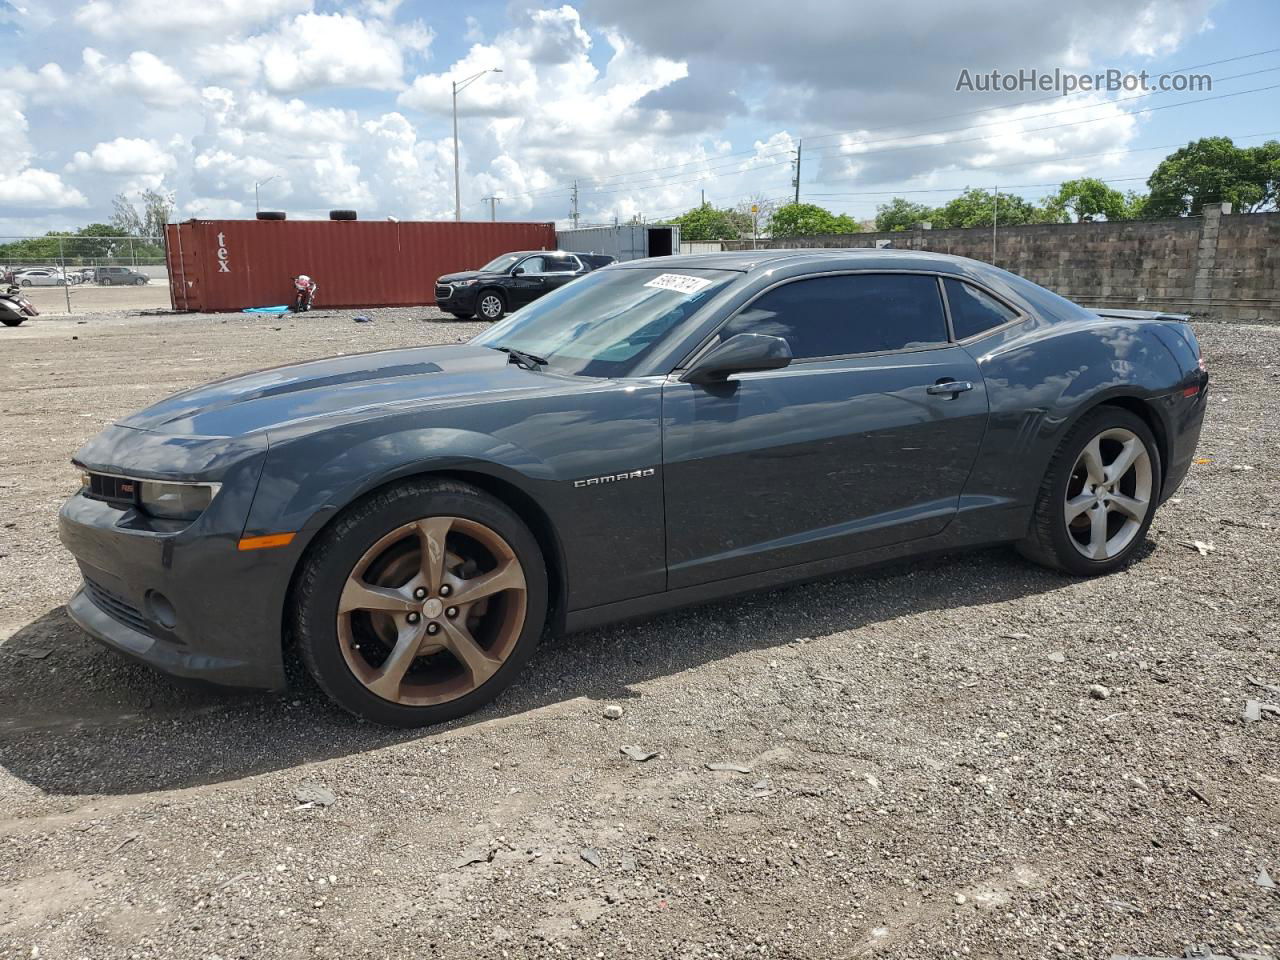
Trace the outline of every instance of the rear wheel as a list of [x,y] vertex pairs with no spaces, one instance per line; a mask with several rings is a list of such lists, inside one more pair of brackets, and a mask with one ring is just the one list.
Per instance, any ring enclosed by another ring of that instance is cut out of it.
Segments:
[[4,316],[0,316],[0,323],[8,327],[16,327],[22,324],[25,318],[21,316],[12,316],[6,315]]
[[1068,433],[1054,457],[1042,483],[1028,537],[1018,545],[1023,555],[1041,564],[1081,575],[1096,575],[1111,572],[1127,562],[1144,539],[1157,507],[1163,474],[1158,449],[1150,429],[1140,417],[1122,408],[1102,406],[1089,413]]
[[516,678],[536,646],[546,617],[546,573],[538,543],[516,514],[499,501],[470,486],[447,480],[420,480],[392,487],[354,506],[324,533],[308,555],[296,593],[294,625],[303,660],[324,691],[346,710],[379,723],[403,727],[423,726],[462,716],[489,702]]
[[100,281],[100,285],[108,286],[112,285],[112,280],[109,278],[104,278]]
[[477,314],[483,319],[490,322],[500,320],[506,313],[506,303],[502,294],[497,290],[490,289],[481,292],[477,302]]

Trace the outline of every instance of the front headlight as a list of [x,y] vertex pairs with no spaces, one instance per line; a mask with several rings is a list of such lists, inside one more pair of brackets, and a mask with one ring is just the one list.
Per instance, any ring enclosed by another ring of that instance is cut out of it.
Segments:
[[178,483],[144,480],[139,482],[138,504],[143,510],[156,517],[179,520],[196,520],[208,507],[219,488],[220,484]]
[[462,280],[451,281],[450,284],[456,287],[466,287],[471,286],[477,283],[478,279],[466,279]]

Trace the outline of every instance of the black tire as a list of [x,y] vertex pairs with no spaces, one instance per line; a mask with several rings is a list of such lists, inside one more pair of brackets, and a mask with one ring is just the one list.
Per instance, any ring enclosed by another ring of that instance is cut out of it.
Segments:
[[268,221],[283,221],[287,219],[287,213],[283,211],[260,211],[256,213],[256,219]]
[[[507,313],[507,301],[505,295],[499,288],[489,288],[482,291],[477,295],[475,316],[486,322],[496,322],[502,319]],[[496,308],[489,310],[489,304],[496,300]]]
[[474,314],[470,312],[448,311],[443,311],[450,314],[456,319],[463,320],[470,320],[474,318]]
[[353,210],[331,210],[329,214],[330,220],[337,221],[353,221],[358,220],[357,211]]
[[[1050,568],[1081,576],[1094,576],[1110,573],[1127,563],[1144,541],[1158,506],[1163,474],[1158,445],[1150,429],[1140,416],[1120,407],[1102,405],[1088,412],[1069,430],[1051,460],[1039,489],[1031,525],[1026,538],[1017,544],[1017,549],[1027,559]],[[1073,470],[1087,445],[1102,433],[1115,429],[1128,430],[1141,441],[1149,458],[1151,469],[1151,487],[1145,516],[1126,546],[1113,556],[1099,560],[1087,558],[1075,544],[1066,522],[1066,501]]]
[[148,281],[144,278],[140,277],[134,280],[135,285],[145,285]]
[[32,285],[30,280],[25,280],[20,281],[20,286],[25,287],[29,287]]
[[[536,648],[545,622],[547,607],[547,575],[539,544],[519,517],[507,505],[472,486],[451,480],[426,478],[407,481],[384,489],[352,505],[322,532],[305,556],[293,596],[292,623],[301,658],[322,690],[341,707],[360,717],[388,726],[411,728],[440,723],[472,712],[489,702],[517,678]],[[338,602],[349,575],[363,554],[384,535],[402,525],[431,515],[460,517],[483,524],[503,538],[511,547],[525,572],[526,612],[523,626],[506,661],[486,682],[453,700],[430,706],[409,706],[384,699],[371,691],[353,674],[342,653],[337,630]]]
[[104,278],[99,281],[100,285],[107,286],[111,286],[113,281],[109,278]]
[[20,316],[18,317],[4,316],[0,318],[0,323],[8,327],[15,327],[19,326],[23,323],[25,318]]

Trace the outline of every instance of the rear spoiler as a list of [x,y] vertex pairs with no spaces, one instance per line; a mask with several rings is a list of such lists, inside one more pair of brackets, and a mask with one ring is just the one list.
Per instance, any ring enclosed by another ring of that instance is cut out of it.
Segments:
[[1190,315],[1158,311],[1101,308],[1093,310],[1098,316],[1106,318],[1146,320],[1159,320],[1188,323],[1191,319]]

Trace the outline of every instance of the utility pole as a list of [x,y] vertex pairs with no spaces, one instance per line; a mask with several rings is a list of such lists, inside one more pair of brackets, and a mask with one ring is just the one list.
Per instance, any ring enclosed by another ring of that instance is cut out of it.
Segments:
[[992,249],[991,264],[995,266],[996,256],[997,230],[999,189],[997,184],[994,189],[993,208]]
[[579,195],[578,180],[573,181],[571,204],[571,219],[574,229],[577,229],[579,221],[579,210],[578,203]]
[[701,192],[701,201],[700,206],[705,208],[706,204],[705,193],[705,189],[701,189],[700,194]]
[[794,192],[794,201],[797,205],[800,201],[800,183],[801,171],[802,149],[802,139],[797,141],[797,147],[794,164],[795,174],[793,182]]
[[487,197],[483,197],[481,202],[487,202],[490,204],[491,214],[491,222],[496,221],[496,203],[501,201],[503,198],[495,196],[491,196]]

